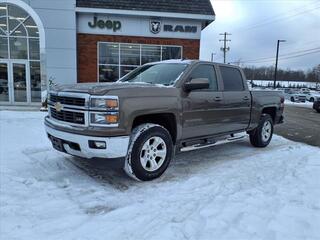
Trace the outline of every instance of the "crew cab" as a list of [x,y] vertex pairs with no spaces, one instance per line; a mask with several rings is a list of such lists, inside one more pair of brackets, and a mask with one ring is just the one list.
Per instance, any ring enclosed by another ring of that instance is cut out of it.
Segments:
[[45,119],[45,128],[54,148],[60,151],[76,156],[87,158],[102,158],[106,161],[117,159],[123,163],[123,168],[128,175],[136,179],[144,181],[155,179],[163,174],[176,153],[212,146],[219,143],[233,141],[249,134],[251,144],[256,147],[265,147],[270,143],[273,133],[273,125],[283,122],[284,97],[281,92],[273,91],[249,91],[244,73],[239,67],[224,64],[201,61],[185,60],[173,60],[146,64],[136,69],[116,82],[112,83],[98,83],[57,86],[50,91],[48,99],[48,115]]

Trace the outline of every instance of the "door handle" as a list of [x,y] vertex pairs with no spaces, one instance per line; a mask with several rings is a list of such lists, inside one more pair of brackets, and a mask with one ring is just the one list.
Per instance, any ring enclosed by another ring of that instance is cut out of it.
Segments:
[[250,99],[248,98],[250,97],[246,96],[242,99],[246,101]]
[[214,101],[218,101],[217,102],[222,100],[222,98],[220,97],[216,97],[215,96]]

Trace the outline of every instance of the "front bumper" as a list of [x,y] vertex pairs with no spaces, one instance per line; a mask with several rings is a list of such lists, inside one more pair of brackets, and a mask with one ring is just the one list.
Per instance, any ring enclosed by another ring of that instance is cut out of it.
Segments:
[[[122,158],[126,156],[128,148],[129,142],[129,136],[109,137],[94,137],[81,135],[57,130],[50,126],[49,127],[46,123],[45,127],[49,138],[54,146],[59,140],[60,148],[54,147],[58,150],[76,156],[90,159],[91,158],[104,158],[108,159],[115,158]],[[89,145],[89,141],[104,141],[106,144],[106,149],[101,149],[91,148]]]

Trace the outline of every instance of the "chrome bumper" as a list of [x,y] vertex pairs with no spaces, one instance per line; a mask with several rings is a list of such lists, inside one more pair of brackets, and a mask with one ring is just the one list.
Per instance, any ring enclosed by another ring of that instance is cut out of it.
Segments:
[[[56,130],[49,126],[45,125],[46,131],[49,135],[61,140],[62,140],[62,144],[64,149],[66,153],[76,156],[86,158],[118,158],[125,157],[127,153],[129,142],[129,136],[113,137],[94,137],[75,134],[70,133]],[[102,141],[106,142],[106,149],[97,149],[89,147],[89,140],[94,141]],[[73,149],[70,143],[79,145],[80,150]]]

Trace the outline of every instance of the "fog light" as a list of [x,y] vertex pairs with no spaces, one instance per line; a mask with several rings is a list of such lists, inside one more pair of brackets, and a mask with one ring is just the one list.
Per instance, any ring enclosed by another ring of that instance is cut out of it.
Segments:
[[106,142],[102,141],[94,141],[90,140],[89,143],[89,147],[95,149],[106,149]]

